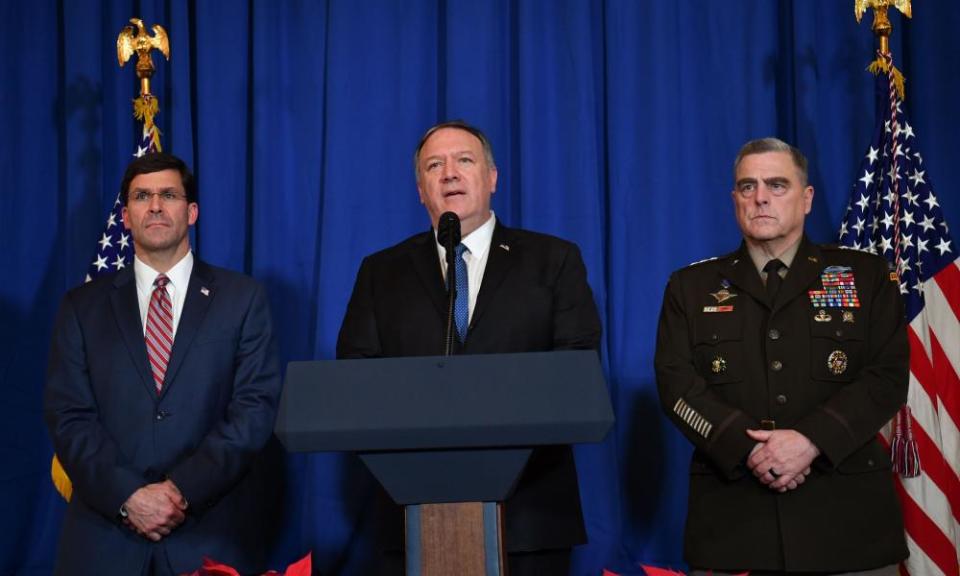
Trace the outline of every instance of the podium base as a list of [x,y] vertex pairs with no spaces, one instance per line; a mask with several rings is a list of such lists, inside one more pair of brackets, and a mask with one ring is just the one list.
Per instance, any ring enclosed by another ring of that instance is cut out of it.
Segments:
[[447,576],[451,574],[462,576],[502,576],[504,572],[504,562],[501,525],[501,506],[493,502],[467,502],[461,503],[409,505],[405,507],[406,538],[405,543],[406,576]]

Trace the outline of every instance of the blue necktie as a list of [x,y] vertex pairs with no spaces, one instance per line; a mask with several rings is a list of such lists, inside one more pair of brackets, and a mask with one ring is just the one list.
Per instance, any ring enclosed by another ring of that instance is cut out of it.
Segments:
[[454,316],[460,342],[464,343],[466,338],[469,321],[469,286],[466,262],[463,258],[464,251],[469,252],[465,245],[461,243],[455,247],[455,267],[456,297],[454,307]]

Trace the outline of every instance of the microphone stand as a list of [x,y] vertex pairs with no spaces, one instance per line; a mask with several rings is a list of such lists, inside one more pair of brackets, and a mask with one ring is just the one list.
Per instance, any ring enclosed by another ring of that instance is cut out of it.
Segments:
[[446,279],[448,298],[447,320],[446,324],[445,337],[444,356],[450,356],[453,352],[453,344],[455,331],[454,322],[454,311],[456,296],[456,278],[455,255],[454,247],[452,244],[452,233],[449,238],[448,246],[445,246],[446,250],[447,272]]
[[448,297],[448,309],[447,314],[444,347],[444,356],[452,355],[454,348],[455,329],[454,312],[456,296],[456,279],[455,248],[460,242],[461,238],[460,219],[454,212],[446,212],[439,217],[437,229],[437,241],[445,248],[447,265],[446,278],[446,286]]

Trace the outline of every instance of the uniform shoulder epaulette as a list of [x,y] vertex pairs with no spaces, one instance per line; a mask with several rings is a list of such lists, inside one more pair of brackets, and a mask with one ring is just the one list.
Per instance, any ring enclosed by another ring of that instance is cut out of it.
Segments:
[[688,268],[692,267],[709,262],[711,262],[720,259],[719,255],[711,257],[692,262],[683,268]]
[[739,250],[708,258],[693,262],[687,265],[684,269],[687,269],[697,267],[709,263],[722,260],[726,260],[736,258],[739,252]]
[[832,244],[825,244],[820,246],[821,250],[834,251],[847,251],[858,252],[876,255],[876,250],[871,247],[859,247],[846,245]]

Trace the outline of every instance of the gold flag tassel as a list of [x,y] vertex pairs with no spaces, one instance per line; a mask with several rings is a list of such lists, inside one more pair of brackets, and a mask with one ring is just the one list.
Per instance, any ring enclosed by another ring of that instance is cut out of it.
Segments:
[[872,29],[875,35],[879,38],[880,46],[877,52],[877,58],[870,63],[866,69],[875,75],[882,73],[891,76],[898,96],[901,100],[905,100],[905,79],[902,73],[893,65],[889,47],[889,37],[892,31],[892,26],[887,13],[888,8],[892,6],[909,18],[912,16],[911,0],[855,0],[855,14],[858,24],[867,9],[874,8],[874,18]]
[[145,94],[140,96],[133,101],[134,109],[134,115],[136,119],[143,122],[143,133],[144,137],[148,136],[153,147],[158,152],[162,151],[160,139],[161,133],[159,129],[154,123],[154,117],[159,111],[159,107],[158,100],[150,94]]

